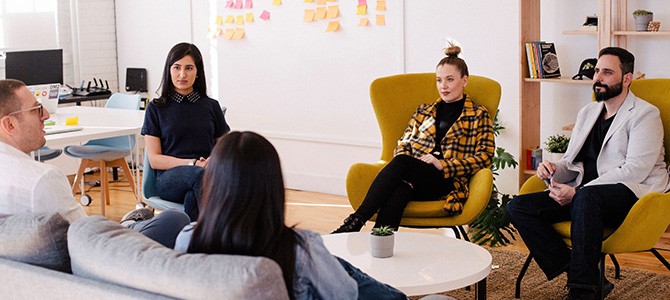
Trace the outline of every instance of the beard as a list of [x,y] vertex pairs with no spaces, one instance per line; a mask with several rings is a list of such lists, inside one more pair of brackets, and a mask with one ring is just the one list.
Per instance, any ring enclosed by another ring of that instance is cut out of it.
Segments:
[[[612,86],[606,85],[596,81],[593,85],[593,89],[596,101],[600,102],[602,101],[606,101],[621,94],[623,90],[622,87],[622,80],[619,83]],[[602,87],[606,90],[599,92],[596,88],[598,87]]]

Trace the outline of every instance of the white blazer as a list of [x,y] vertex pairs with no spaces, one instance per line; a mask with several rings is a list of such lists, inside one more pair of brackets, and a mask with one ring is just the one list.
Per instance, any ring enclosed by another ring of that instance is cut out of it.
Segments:
[[[650,192],[666,192],[670,187],[670,181],[664,160],[664,149],[663,142],[664,132],[658,108],[639,98],[629,91],[628,95],[619,109],[604,139],[597,161],[598,178],[585,185],[597,185],[622,183],[628,187],[638,198]],[[574,161],[601,112],[604,106],[603,102],[593,102],[584,107],[579,111],[568,148],[563,158],[555,163],[557,169],[569,170],[578,172],[576,179],[568,184],[572,186],[579,186],[583,178],[584,169],[582,163]]]

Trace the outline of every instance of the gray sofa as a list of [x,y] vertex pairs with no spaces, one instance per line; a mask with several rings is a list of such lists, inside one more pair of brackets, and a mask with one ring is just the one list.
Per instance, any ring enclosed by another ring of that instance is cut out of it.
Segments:
[[120,226],[116,223],[99,216],[88,217],[77,221],[70,225],[58,214],[32,214],[28,215],[0,216],[0,294],[2,299],[203,299],[288,299],[281,271],[276,263],[266,258],[226,255],[182,254],[164,247],[138,233]]

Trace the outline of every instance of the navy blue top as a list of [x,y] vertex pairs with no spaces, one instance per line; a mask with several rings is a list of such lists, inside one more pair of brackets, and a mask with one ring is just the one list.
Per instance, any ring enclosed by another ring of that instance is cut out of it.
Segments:
[[158,107],[151,101],[147,107],[141,134],[153,136],[160,138],[162,153],[173,157],[194,159],[202,157],[208,158],[215,144],[217,139],[230,129],[226,122],[218,101],[202,95],[196,102],[182,101],[178,103],[169,99],[165,106]]

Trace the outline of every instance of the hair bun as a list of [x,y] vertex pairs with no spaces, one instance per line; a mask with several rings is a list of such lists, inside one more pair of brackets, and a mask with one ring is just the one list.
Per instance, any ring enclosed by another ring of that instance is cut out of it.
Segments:
[[448,56],[452,56],[456,57],[461,53],[461,49],[460,47],[456,45],[450,44],[448,48],[445,49],[445,55]]

